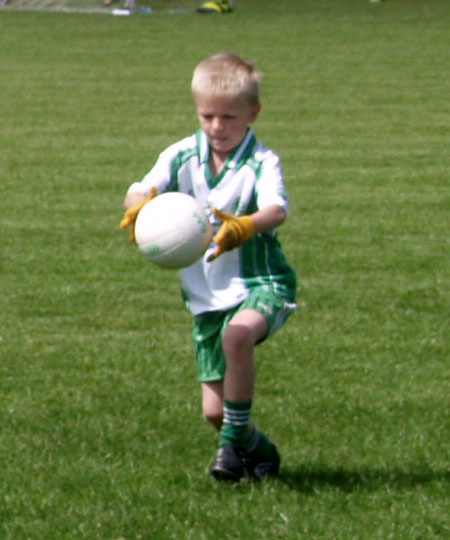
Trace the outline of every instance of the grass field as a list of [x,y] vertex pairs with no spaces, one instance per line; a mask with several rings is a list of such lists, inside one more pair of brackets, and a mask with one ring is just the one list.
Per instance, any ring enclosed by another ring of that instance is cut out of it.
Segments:
[[[332,540],[422,540],[450,538],[449,271],[450,150],[449,5],[447,0],[392,0],[375,5],[363,0],[240,0],[234,15],[206,18],[192,14],[120,17],[0,11],[1,145],[0,369],[1,429],[0,536],[1,540],[120,539],[189,540],[321,539]],[[197,128],[188,87],[193,66],[209,54],[229,48],[255,60],[265,75],[262,112],[254,129],[263,142],[281,154],[292,211],[280,233],[285,252],[298,273],[298,312],[278,335],[258,348],[258,380],[254,411],[257,423],[278,443],[283,459],[279,478],[257,485],[216,485],[206,470],[216,450],[217,438],[201,417],[199,393],[190,340],[190,317],[181,304],[176,274],[150,266],[127,242],[127,235],[118,229],[127,185],[143,176],[163,148]]]

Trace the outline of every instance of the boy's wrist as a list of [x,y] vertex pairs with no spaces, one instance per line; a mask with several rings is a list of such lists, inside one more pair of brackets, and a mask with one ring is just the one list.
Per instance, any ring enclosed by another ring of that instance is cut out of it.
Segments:
[[222,225],[217,234],[215,235],[214,240],[217,245],[217,247],[213,254],[208,258],[208,262],[213,260],[223,253],[242,246],[248,239],[255,235],[256,231],[254,219],[250,215],[236,216],[222,212],[214,207],[212,210],[214,214],[222,223]]
[[237,221],[241,227],[241,231],[242,239],[241,245],[253,236],[254,236],[256,232],[254,220],[251,215],[246,215],[237,217]]

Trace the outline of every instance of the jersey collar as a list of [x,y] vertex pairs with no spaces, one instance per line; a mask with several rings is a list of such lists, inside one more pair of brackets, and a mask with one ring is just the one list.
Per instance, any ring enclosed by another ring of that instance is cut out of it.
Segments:
[[[243,158],[248,155],[251,151],[256,141],[254,133],[252,129],[248,128],[247,132],[240,144],[228,157],[225,164],[225,169],[229,169],[238,168]],[[197,142],[199,154],[200,163],[208,163],[210,149],[207,137],[203,131],[199,130],[197,133]]]

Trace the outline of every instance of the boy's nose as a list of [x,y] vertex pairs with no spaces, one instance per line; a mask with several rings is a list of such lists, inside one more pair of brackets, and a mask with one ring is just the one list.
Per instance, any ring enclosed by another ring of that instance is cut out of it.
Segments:
[[219,118],[221,117],[214,117],[212,121],[212,126],[213,130],[218,130],[222,129],[223,124],[221,119]]

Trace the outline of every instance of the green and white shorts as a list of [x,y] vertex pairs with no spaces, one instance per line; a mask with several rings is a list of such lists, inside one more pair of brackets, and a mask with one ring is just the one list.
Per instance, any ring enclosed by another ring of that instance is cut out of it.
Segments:
[[229,323],[235,314],[245,309],[252,309],[257,311],[265,317],[269,325],[268,337],[278,330],[285,323],[287,319],[297,308],[296,304],[272,292],[258,288],[252,290],[248,298],[242,303],[228,311],[215,311],[203,313],[194,318],[192,335],[200,382],[210,382],[223,380],[225,374],[226,364],[225,358],[222,348],[222,336]]

